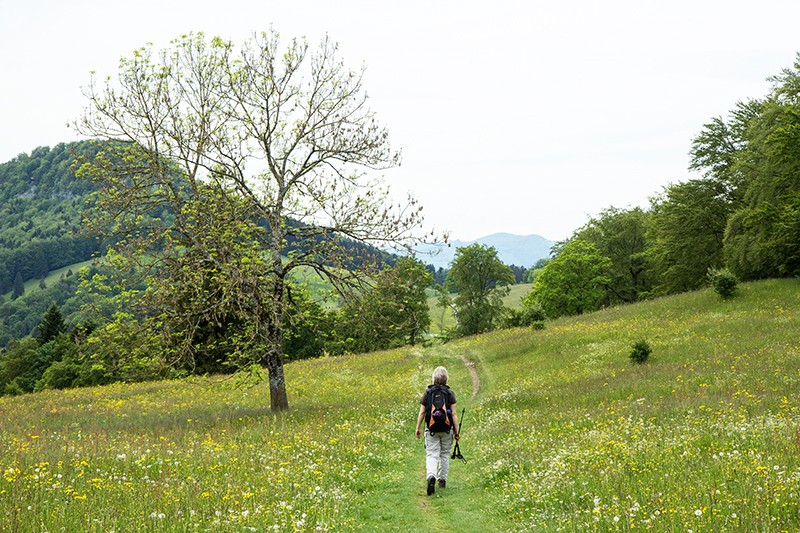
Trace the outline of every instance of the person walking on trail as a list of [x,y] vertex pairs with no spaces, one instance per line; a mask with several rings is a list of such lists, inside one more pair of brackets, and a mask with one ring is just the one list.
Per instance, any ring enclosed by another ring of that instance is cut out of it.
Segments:
[[438,367],[434,370],[432,378],[433,383],[429,385],[422,397],[416,427],[416,438],[421,438],[421,424],[425,423],[424,437],[425,439],[427,496],[434,493],[437,480],[439,488],[445,488],[448,475],[450,454],[453,444],[453,439],[460,440],[456,407],[456,397],[454,392],[447,386],[448,374],[444,367]]

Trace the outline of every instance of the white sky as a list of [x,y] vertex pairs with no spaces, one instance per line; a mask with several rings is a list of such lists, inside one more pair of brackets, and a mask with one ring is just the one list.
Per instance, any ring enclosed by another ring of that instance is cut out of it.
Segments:
[[367,65],[365,84],[373,109],[389,129],[393,146],[403,150],[403,165],[386,174],[396,194],[411,192],[424,204],[428,226],[450,230],[453,238],[469,240],[497,232],[541,235],[552,240],[564,239],[603,208],[643,206],[668,183],[687,179],[691,140],[712,117],[728,114],[738,100],[764,96],[769,86],[765,79],[792,65],[800,46],[800,2],[772,0],[568,1],[387,1],[313,0],[257,1],[155,0],[116,2],[89,0],[0,0],[0,162],[36,148],[78,138],[65,125],[80,114],[85,104],[79,88],[88,84],[93,69],[101,76],[115,75],[119,58],[150,41],[160,48],[183,33],[200,31],[238,42],[272,25],[285,39],[305,35],[314,46],[325,32],[340,44],[343,59],[354,68]]

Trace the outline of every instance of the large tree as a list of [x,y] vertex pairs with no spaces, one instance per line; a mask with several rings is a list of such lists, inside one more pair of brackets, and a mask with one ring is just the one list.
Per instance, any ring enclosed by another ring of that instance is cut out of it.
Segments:
[[60,309],[54,302],[44,316],[38,327],[38,333],[37,340],[40,345],[48,342],[54,339],[60,334],[66,332],[66,326]]
[[548,263],[537,277],[530,293],[526,295],[523,302],[526,307],[531,308],[535,307],[536,303],[540,304],[548,317],[555,318],[560,316],[580,314],[598,309],[603,303],[609,281],[608,274],[612,265],[611,260],[601,254],[593,243],[573,239],[564,244],[553,259]]
[[345,348],[363,352],[408,344],[414,345],[430,326],[430,313],[425,290],[433,284],[433,277],[423,264],[413,258],[400,257],[393,267],[382,270],[375,278],[374,285],[348,303],[342,310],[339,321],[344,338]]
[[[85,91],[90,104],[75,126],[86,135],[125,142],[108,158],[108,152],[85,164],[83,173],[101,182],[106,213],[126,223],[127,244],[144,243],[150,230],[161,231],[159,209],[168,206],[175,218],[169,231],[176,236],[171,251],[176,254],[191,250],[178,261],[158,262],[164,254],[151,254],[149,266],[161,269],[161,279],[178,280],[194,267],[202,267],[204,288],[194,293],[184,285],[173,290],[172,313],[179,313],[183,301],[185,322],[216,324],[221,311],[229,322],[246,324],[245,336],[257,362],[268,368],[272,411],[288,409],[283,366],[282,344],[291,272],[300,267],[312,268],[342,292],[358,282],[370,261],[363,256],[355,260],[343,239],[375,244],[407,243],[422,222],[421,209],[412,197],[393,204],[382,178],[373,173],[399,164],[399,154],[389,146],[387,131],[369,110],[363,86],[363,70],[352,71],[338,57],[337,46],[326,37],[313,52],[303,40],[292,40],[283,48],[275,31],[254,35],[239,48],[219,38],[207,40],[202,34],[183,36],[158,54],[148,45],[121,62],[118,76],[98,85],[93,81]],[[208,231],[219,221],[236,221],[229,233]],[[209,194],[214,199],[212,212],[197,211]],[[154,223],[142,232],[141,221]],[[284,257],[289,242],[294,250]],[[136,259],[133,252],[119,255]],[[161,288],[169,295],[168,281]]]
[[502,297],[508,294],[509,288],[515,281],[513,271],[500,260],[494,247],[477,244],[474,244],[457,249],[447,276],[447,285],[457,293],[453,300],[459,333],[466,335],[475,334],[491,330],[501,316],[504,309]]
[[660,280],[659,291],[669,293],[696,289],[706,283],[706,276],[709,268],[718,268],[723,265],[723,240],[726,226],[734,204],[729,195],[730,190],[721,180],[699,179],[670,185],[664,188],[664,192],[653,199],[650,221],[647,236],[650,243],[648,254],[650,265]]
[[628,303],[636,301],[649,292],[653,286],[653,274],[648,268],[646,257],[647,242],[646,233],[649,214],[639,208],[625,210],[611,207],[603,211],[574,233],[573,238],[594,244],[600,254],[611,260],[611,267],[608,272],[609,282],[606,288],[608,292],[605,303],[610,304],[620,302]]

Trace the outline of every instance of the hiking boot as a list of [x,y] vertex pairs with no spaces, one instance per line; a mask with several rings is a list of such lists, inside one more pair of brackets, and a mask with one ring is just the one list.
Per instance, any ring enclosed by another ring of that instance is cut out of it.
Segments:
[[432,495],[435,491],[435,487],[436,481],[435,477],[431,476],[428,480],[427,485],[427,495]]
[[446,480],[442,479],[439,479],[438,482],[438,486],[440,489],[444,489],[446,486]]

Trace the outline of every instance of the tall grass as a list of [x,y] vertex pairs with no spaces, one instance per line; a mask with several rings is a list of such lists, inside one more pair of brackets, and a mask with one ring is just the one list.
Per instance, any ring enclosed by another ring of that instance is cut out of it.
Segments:
[[[484,463],[475,481],[502,494],[501,509],[517,523],[514,529],[544,531],[621,531],[632,530],[681,531],[797,531],[800,525],[797,503],[800,493],[800,282],[791,280],[744,285],[738,298],[725,302],[709,290],[609,310],[584,317],[561,320],[542,332],[503,331],[474,340],[471,350],[494,375],[493,395],[480,405],[476,414],[484,419],[478,439]],[[654,351],[646,365],[630,364],[630,346],[640,337],[648,340]]]
[[[798,279],[741,285],[738,297],[724,302],[709,290],[554,321],[543,331],[507,330],[432,347],[290,363],[286,368],[292,410],[284,416],[271,415],[266,385],[241,390],[233,380],[217,377],[39,393],[0,400],[0,531],[434,531],[447,528],[462,531],[797,531],[800,527],[800,290]],[[447,489],[425,496],[423,448],[413,435],[419,397],[437,364],[447,365],[460,407],[467,407],[461,448],[470,463],[452,465]],[[645,339],[654,350],[646,364],[632,365],[629,356],[633,341]],[[474,400],[472,380],[460,357],[474,361],[482,382]]]

